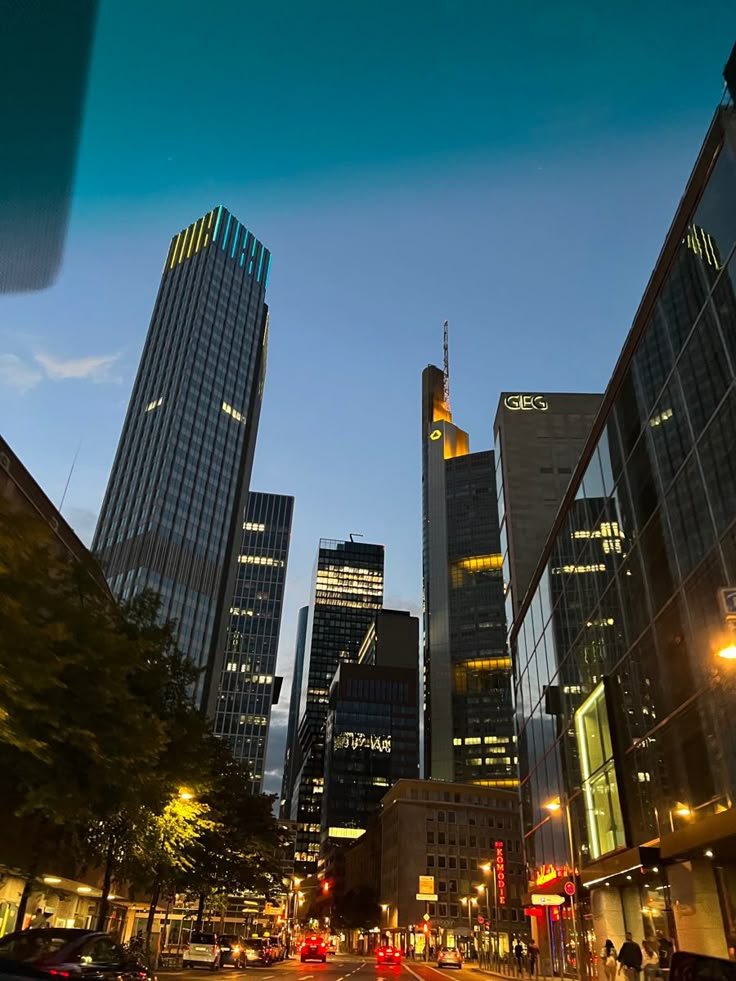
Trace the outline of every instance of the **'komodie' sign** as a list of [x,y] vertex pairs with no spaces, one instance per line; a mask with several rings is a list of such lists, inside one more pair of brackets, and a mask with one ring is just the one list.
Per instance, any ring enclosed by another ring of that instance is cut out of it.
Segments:
[[548,403],[545,397],[540,394],[513,394],[505,397],[504,404],[506,408],[513,411],[526,410],[547,411],[548,407]]
[[506,887],[505,864],[505,853],[503,841],[495,841],[495,873],[496,879],[497,901],[499,906],[506,904]]
[[375,752],[391,752],[391,735],[383,735],[369,734],[357,732],[344,732],[336,735],[333,740],[333,748],[336,750],[348,749],[353,750],[364,749],[368,749]]

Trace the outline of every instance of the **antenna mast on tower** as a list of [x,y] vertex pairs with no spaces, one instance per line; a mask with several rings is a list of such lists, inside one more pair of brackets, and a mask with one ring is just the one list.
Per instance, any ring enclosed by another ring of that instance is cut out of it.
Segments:
[[449,376],[449,325],[446,319],[443,326],[444,330],[443,344],[444,348],[444,389],[443,396],[445,404],[449,411],[450,403]]

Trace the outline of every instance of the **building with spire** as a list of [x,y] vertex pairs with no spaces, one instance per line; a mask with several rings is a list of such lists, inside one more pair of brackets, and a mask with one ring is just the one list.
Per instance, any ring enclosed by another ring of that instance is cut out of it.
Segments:
[[445,324],[445,371],[430,364],[422,374],[422,455],[424,635],[424,765],[427,778],[488,786],[512,788],[518,784],[511,693],[511,665],[506,642],[501,550],[496,499],[495,464],[493,451],[471,453],[468,434],[453,423],[449,402],[447,328]]
[[271,256],[263,244],[231,214],[220,205],[171,238],[158,293],[93,542],[115,597],[125,600],[149,587],[161,597],[161,617],[176,620],[178,645],[201,670],[194,695],[207,707],[216,652],[225,649],[243,515],[247,498],[265,374],[268,311],[265,300]]

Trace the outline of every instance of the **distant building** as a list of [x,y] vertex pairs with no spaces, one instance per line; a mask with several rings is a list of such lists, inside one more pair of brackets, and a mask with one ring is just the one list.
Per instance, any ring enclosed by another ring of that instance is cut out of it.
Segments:
[[321,844],[323,856],[334,846],[341,846],[363,834],[383,795],[398,779],[419,777],[419,701],[418,662],[419,622],[407,612],[382,610],[377,613],[361,648],[366,659],[357,664],[344,662],[339,665],[330,688],[325,743],[325,783],[322,797]]
[[229,744],[235,758],[249,766],[252,778],[251,791],[261,793],[272,706],[278,699],[281,681],[275,674],[286,578],[294,501],[294,497],[250,491],[242,525],[240,546],[235,561],[235,584],[229,611],[230,623],[227,635],[214,714],[214,732]]
[[[512,936],[528,932],[522,908],[526,882],[518,820],[518,797],[516,791],[435,781],[400,779],[383,797],[375,825],[345,855],[345,891],[372,887],[375,881],[362,860],[380,858],[380,874],[377,900],[387,907],[383,928],[389,932],[394,943],[406,949],[413,948],[418,959],[424,956],[425,942],[435,948],[446,945],[466,948],[472,942],[494,952],[498,943],[502,955],[509,952]],[[420,878],[434,889],[427,900],[419,900]],[[430,916],[426,936],[423,930],[425,912]]]
[[487,451],[470,454],[468,434],[455,425],[445,397],[443,372],[430,364],[422,375],[423,547],[424,617],[424,766],[427,777],[482,786],[515,787],[518,783],[511,691],[511,663],[507,647],[501,555],[496,497],[494,453]]
[[506,621],[510,628],[530,583],[536,565],[601,403],[601,394],[559,393],[504,393],[500,397],[494,424],[496,478],[506,594]]
[[325,735],[330,687],[339,664],[356,662],[361,643],[369,626],[383,603],[384,546],[362,542],[321,539],[319,546],[305,648],[308,659],[304,666],[298,734],[300,754],[299,772],[294,775],[290,817],[297,822],[295,866],[299,873],[316,873],[320,848],[320,834],[325,758]]
[[265,298],[270,262],[270,252],[223,207],[215,208],[171,239],[148,332],[92,546],[101,561],[114,595],[125,600],[149,587],[161,596],[161,617],[176,620],[178,646],[202,670],[195,693],[202,706],[211,708],[219,677],[213,677],[213,664],[225,645],[235,573],[233,557],[240,542],[242,518],[248,492],[265,374],[268,313]]
[[301,608],[298,614],[295,652],[290,697],[280,805],[280,814],[283,819],[291,813],[291,804],[293,792],[293,781],[300,767],[299,756],[298,726],[301,688],[302,684],[309,610],[307,606]]

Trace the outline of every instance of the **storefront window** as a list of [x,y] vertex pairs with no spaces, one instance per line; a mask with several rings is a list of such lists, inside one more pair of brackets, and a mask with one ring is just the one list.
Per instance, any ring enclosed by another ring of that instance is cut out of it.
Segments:
[[612,749],[609,720],[606,706],[604,685],[601,681],[575,714],[575,728],[581,769],[586,821],[591,858],[595,859],[625,844],[625,837]]

